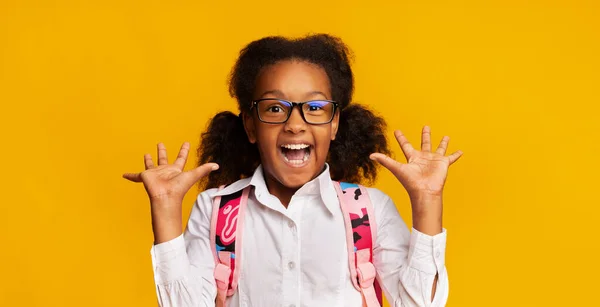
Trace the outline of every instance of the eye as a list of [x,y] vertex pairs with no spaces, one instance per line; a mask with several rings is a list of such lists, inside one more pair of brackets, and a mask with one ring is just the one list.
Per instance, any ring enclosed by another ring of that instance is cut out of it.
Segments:
[[309,111],[317,111],[321,109],[322,109],[322,107],[317,105],[309,105]]
[[305,109],[306,111],[311,112],[315,112],[319,111],[324,110],[329,103],[330,102],[317,100],[315,101],[313,101],[307,102]]
[[272,112],[274,113],[283,112],[282,108],[280,106],[274,105],[275,106],[270,106],[267,110],[267,111]]

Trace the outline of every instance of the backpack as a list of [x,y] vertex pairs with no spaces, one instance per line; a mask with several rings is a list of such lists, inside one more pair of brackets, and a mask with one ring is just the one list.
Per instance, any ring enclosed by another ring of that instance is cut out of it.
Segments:
[[[344,217],[348,250],[350,275],[354,286],[361,293],[363,300],[363,307],[379,307],[382,303],[381,289],[377,281],[375,268],[372,263],[373,259],[372,250],[376,235],[375,221],[368,218],[374,216],[373,207],[366,190],[362,185],[334,181],[334,185]],[[216,264],[214,272],[217,288],[216,307],[226,307],[226,298],[234,294],[237,288],[242,258],[235,253],[242,250],[245,208],[251,187],[249,186],[231,195],[226,195],[214,198],[210,229],[211,245]],[[224,186],[219,187],[220,191]]]

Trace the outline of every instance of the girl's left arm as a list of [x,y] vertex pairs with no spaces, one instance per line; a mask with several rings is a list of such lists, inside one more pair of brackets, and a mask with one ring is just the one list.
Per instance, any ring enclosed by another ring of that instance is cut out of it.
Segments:
[[[423,126],[420,151],[414,148],[400,130],[395,131],[395,136],[406,158],[407,163],[401,163],[381,153],[373,153],[370,158],[375,160],[391,171],[406,190],[410,198],[412,210],[413,230],[410,237],[408,246],[392,240],[388,242],[379,242],[379,232],[376,246],[380,249],[379,253],[387,254],[397,248],[404,248],[408,254],[404,257],[395,261],[404,261],[408,268],[401,274],[407,274],[411,272],[410,268],[424,272],[432,272],[431,281],[426,278],[416,278],[425,292],[421,291],[419,300],[414,300],[417,293],[401,300],[396,306],[413,306],[405,301],[422,302],[414,306],[444,306],[447,295],[447,278],[444,264],[445,240],[446,233],[442,226],[442,193],[448,173],[448,168],[462,156],[460,149],[449,156],[445,156],[450,138],[445,135],[434,153],[431,148],[431,134],[429,126]],[[385,226],[399,223],[385,220],[389,213],[393,217],[398,215],[392,213],[388,202],[382,207],[386,212],[380,213],[379,218],[382,219],[380,228],[382,233],[388,232],[393,233],[393,228],[387,230]],[[395,225],[406,243],[406,226],[400,227]],[[392,260],[379,256],[380,266],[385,267],[385,261]],[[412,279],[401,280],[405,290]],[[443,300],[439,298],[438,291],[445,291]],[[412,266],[416,262],[424,265]]]

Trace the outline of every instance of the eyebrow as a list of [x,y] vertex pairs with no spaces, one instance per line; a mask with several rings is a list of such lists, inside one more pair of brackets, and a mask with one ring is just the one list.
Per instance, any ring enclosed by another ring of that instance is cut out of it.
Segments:
[[[264,97],[266,95],[271,94],[280,97],[285,98],[285,94],[279,90],[268,90],[261,94],[260,97]],[[307,93],[306,97],[311,97],[317,95],[321,95],[326,98],[324,99],[329,99],[327,95],[320,91],[312,91],[308,93]]]

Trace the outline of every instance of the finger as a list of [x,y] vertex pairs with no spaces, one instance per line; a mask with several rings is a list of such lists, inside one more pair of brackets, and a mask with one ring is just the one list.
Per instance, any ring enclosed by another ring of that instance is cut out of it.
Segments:
[[144,155],[144,159],[145,169],[147,170],[153,168],[154,168],[154,164],[152,158],[150,154],[146,154]]
[[218,169],[219,165],[215,163],[207,163],[189,171],[185,172],[180,175],[181,176],[182,184],[185,185],[188,189],[202,178],[206,176],[211,172]]
[[442,139],[442,140],[436,150],[436,153],[443,155],[446,153],[448,145],[450,138],[449,136],[444,136]]
[[400,130],[395,130],[394,134],[400,146],[407,161],[409,160],[415,150],[408,140],[403,134]]
[[190,171],[193,175],[199,179],[207,175],[211,172],[218,169],[219,167],[220,166],[216,163],[206,163]]
[[422,130],[421,149],[421,151],[426,152],[431,152],[431,136],[430,127],[428,126],[424,126]]
[[122,177],[128,180],[135,182],[142,182],[141,175],[141,173],[126,173],[122,175]]
[[369,158],[378,162],[393,173],[395,174],[401,164],[390,157],[386,155],[379,153],[372,153]]
[[183,169],[187,161],[190,145],[188,142],[184,142],[176,159],[174,163],[174,165],[181,169]]
[[450,165],[457,161],[461,156],[462,156],[463,152],[459,150],[448,156],[450,160]]
[[160,144],[159,142],[157,146],[158,156],[158,165],[166,165],[168,164],[167,153],[165,146],[162,142]]

